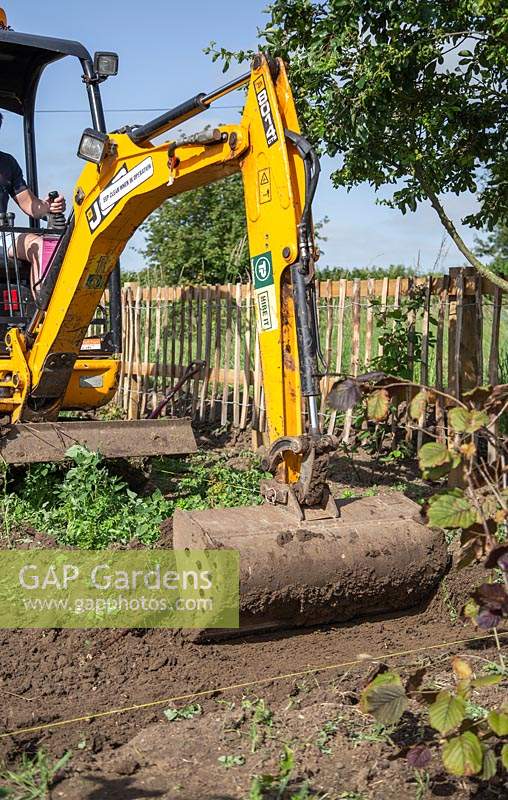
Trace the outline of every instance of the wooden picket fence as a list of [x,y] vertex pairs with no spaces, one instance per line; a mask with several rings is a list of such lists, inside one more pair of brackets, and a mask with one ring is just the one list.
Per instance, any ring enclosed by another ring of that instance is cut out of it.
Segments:
[[[203,360],[206,365],[197,376],[178,393],[168,406],[167,414],[189,414],[198,422],[253,430],[261,435],[266,429],[262,374],[255,317],[253,288],[250,284],[148,288],[130,283],[122,289],[123,321],[123,356],[117,402],[131,419],[144,416],[171,390],[192,360]],[[408,324],[421,334],[421,359],[412,365],[415,379],[456,395],[482,382],[498,383],[500,379],[500,342],[508,326],[502,291],[484,281],[470,269],[453,269],[448,276],[385,279],[321,281],[317,285],[319,318],[323,350],[330,372],[355,375],[367,370],[383,349],[379,340],[381,315],[388,309],[399,309],[404,297],[418,290],[422,297],[421,311],[409,313]],[[320,409],[324,429],[332,432],[340,423],[347,438],[352,424],[352,414],[338,419],[326,409],[324,397],[336,377],[323,378],[323,398]],[[443,426],[444,412],[442,400],[437,400],[436,425]]]

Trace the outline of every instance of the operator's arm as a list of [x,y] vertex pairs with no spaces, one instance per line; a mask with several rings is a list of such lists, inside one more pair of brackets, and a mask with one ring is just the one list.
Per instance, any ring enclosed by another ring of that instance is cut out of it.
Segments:
[[21,168],[14,158],[10,156],[10,168],[11,172],[9,193],[21,209],[29,216],[35,219],[40,219],[50,213],[55,213],[64,212],[66,206],[65,199],[60,195],[51,203],[48,196],[43,200],[37,197],[26,184]]
[[29,188],[26,188],[14,196],[15,201],[18,205],[27,215],[37,219],[44,217],[49,213],[55,213],[64,212],[66,206],[65,199],[60,195],[50,204],[48,196],[43,200],[37,197]]

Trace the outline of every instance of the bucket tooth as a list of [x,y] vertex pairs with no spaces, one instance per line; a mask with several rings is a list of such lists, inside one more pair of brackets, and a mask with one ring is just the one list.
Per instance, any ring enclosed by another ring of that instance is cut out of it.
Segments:
[[218,509],[211,511],[176,511],[174,518],[174,549],[232,548],[240,552],[240,628],[245,631],[296,627],[346,621],[363,615],[387,613],[417,606],[431,595],[449,563],[443,534],[423,525],[419,518],[419,506],[402,495],[394,494],[343,501],[338,503],[340,518],[297,521],[284,507],[267,504],[254,507]]

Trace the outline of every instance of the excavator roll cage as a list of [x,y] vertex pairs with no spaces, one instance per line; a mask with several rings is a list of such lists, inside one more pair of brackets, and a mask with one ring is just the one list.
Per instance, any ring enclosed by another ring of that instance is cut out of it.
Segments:
[[[97,72],[101,56],[114,54],[96,53],[94,59],[84,46],[77,41],[17,32],[0,25],[0,48],[2,68],[2,77],[0,87],[0,109],[22,116],[27,185],[37,196],[39,191],[35,126],[35,111],[37,92],[41,77],[47,66],[69,56],[78,59],[83,71],[83,82],[85,86],[90,109],[92,128],[105,134],[106,124],[99,84],[105,77]],[[16,265],[14,259],[7,260],[7,250],[14,234],[34,232],[40,228],[40,220],[30,218],[28,227],[13,225],[12,218],[0,219],[0,244],[3,248],[3,262],[0,274],[0,282],[4,285],[2,301],[0,308],[0,330],[4,330],[7,325],[24,329],[36,310],[29,289],[29,271],[26,264]],[[110,311],[109,327],[101,315],[100,321],[104,328],[110,327],[109,337],[104,329],[104,338],[115,352],[119,352],[121,347],[120,268],[118,264],[113,270],[109,280]],[[46,231],[56,236],[62,236],[62,230]],[[17,303],[16,295],[21,299]]]

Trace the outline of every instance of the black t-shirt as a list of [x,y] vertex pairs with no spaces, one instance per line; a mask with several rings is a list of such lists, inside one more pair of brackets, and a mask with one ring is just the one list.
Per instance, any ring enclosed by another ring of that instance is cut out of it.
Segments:
[[14,157],[4,152],[0,152],[0,212],[6,212],[8,203],[9,196],[14,199],[16,195],[27,189],[27,185],[24,179],[21,168]]

